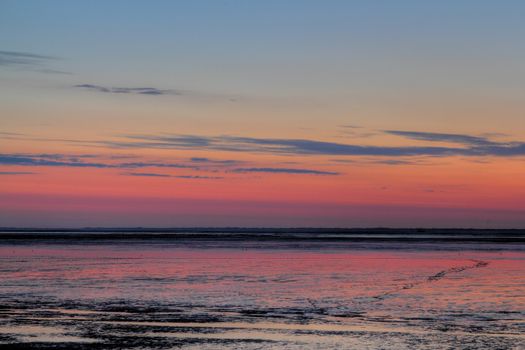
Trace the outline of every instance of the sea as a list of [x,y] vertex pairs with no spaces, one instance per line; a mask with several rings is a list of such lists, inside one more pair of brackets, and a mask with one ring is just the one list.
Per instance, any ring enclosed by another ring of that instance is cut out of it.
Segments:
[[6,229],[0,229],[0,349],[273,349],[525,349],[525,231],[514,230],[422,229],[205,228],[161,229]]

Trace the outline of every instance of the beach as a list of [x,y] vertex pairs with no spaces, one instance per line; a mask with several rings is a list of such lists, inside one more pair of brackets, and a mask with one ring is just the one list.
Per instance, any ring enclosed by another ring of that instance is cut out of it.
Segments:
[[[3,232],[0,247],[0,349],[416,349],[525,349],[525,245],[523,232],[435,232],[431,231],[309,232],[291,230],[280,232],[197,231],[179,232],[105,232],[85,230],[81,232]],[[509,238],[494,241],[492,236]]]

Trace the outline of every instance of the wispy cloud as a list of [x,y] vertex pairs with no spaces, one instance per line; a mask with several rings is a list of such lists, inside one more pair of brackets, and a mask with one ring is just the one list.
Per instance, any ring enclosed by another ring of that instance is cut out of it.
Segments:
[[51,158],[40,155],[34,156],[30,156],[10,155],[2,154],[0,157],[0,165],[6,165],[29,166],[55,166],[78,167],[110,168],[114,166],[108,164],[95,162],[89,162],[65,160],[55,160]]
[[88,83],[80,83],[71,86],[71,88],[80,90],[81,89],[103,94],[128,95],[165,96],[163,95],[181,97],[192,100],[199,103],[204,103],[216,101],[221,101],[236,102],[245,100],[245,98],[239,95],[216,93],[200,90],[192,90],[177,88],[164,88],[148,86],[123,86],[107,85]]
[[153,173],[133,172],[129,172],[127,173],[123,173],[123,175],[131,176],[146,177],[157,177],[170,178],[191,179],[223,179],[223,177],[211,176],[189,175],[173,175],[167,174]]
[[292,168],[237,168],[232,170],[233,172],[244,173],[260,173],[293,174],[300,174],[321,175],[339,175],[339,173],[335,172],[324,171],[308,169]]
[[391,159],[376,159],[372,158],[370,159],[361,159],[357,160],[353,159],[332,159],[331,161],[335,163],[348,164],[370,164],[393,165],[419,165],[428,164],[423,161],[419,159],[415,159],[411,158],[407,159],[401,159],[397,158]]
[[230,136],[165,135],[130,135],[124,136],[124,140],[98,142],[103,145],[116,148],[186,149],[201,150],[214,150],[238,152],[252,152],[295,155],[323,155],[393,157],[431,156],[493,156],[504,157],[525,155],[525,142],[496,142],[486,138],[471,135],[434,133],[403,131],[386,131],[386,133],[403,137],[409,139],[417,139],[431,142],[442,141],[459,144],[455,146],[408,146],[366,145],[348,144],[305,139],[285,139]]
[[23,139],[25,135],[17,133],[7,132],[0,132],[0,139],[7,139],[14,140]]
[[41,65],[49,61],[58,59],[56,57],[36,54],[24,52],[8,51],[0,51],[0,65],[8,66],[9,65],[24,65],[28,66]]
[[172,176],[172,177],[184,179],[223,179],[223,177],[217,176],[209,176],[191,175],[175,175],[177,176]]
[[370,162],[376,164],[391,165],[419,165],[422,163],[420,162],[412,161],[412,160],[392,159],[382,159],[378,160],[374,160]]
[[0,165],[29,166],[47,166],[97,168],[121,168],[125,169],[142,168],[147,168],[151,167],[158,168],[172,168],[199,169],[196,166],[176,163],[148,162],[136,162],[114,163],[110,163],[106,161],[85,161],[85,159],[89,159],[96,158],[96,155],[74,155],[52,154],[0,154]]
[[[228,163],[223,163],[219,160],[218,167],[214,168],[212,164],[203,168],[196,166],[190,160],[190,164],[162,162],[109,162],[103,158],[95,158],[91,162],[85,159],[92,159],[96,155],[73,155],[51,154],[0,154],[0,166],[20,166],[43,167],[62,167],[85,168],[114,169],[119,169],[126,170],[121,174],[131,176],[168,177],[186,179],[221,179],[224,177],[218,176],[206,176],[198,174],[166,174],[153,171],[133,171],[140,169],[181,169],[197,171],[214,172],[218,171],[236,173],[275,173],[298,174],[325,175],[340,175],[336,172],[299,168],[263,167],[237,168],[232,169],[232,165],[239,164],[233,160],[223,161]],[[4,175],[13,174],[30,174],[30,172],[6,171]],[[198,163],[202,162],[206,163],[215,161],[211,159],[204,160],[198,157]],[[194,162],[196,158],[191,158]]]
[[366,146],[302,139],[269,139],[245,137],[219,136],[213,137],[207,137],[191,135],[180,135],[166,136],[148,135],[142,136],[130,135],[127,140],[102,142],[105,146],[120,148],[147,148],[170,149],[211,149],[224,151],[274,153],[297,155],[345,155],[368,156],[403,156],[426,155],[448,155],[465,153],[465,149],[445,147],[400,147],[378,146]]
[[365,131],[367,130],[361,126],[355,125],[339,125],[339,133],[345,136],[348,136],[352,138],[368,138],[373,136],[376,135],[376,132]]
[[48,68],[47,66],[50,62],[58,60],[58,57],[37,54],[25,52],[9,51],[4,51],[0,50],[0,66],[9,67],[28,70],[35,71],[42,73],[61,74],[70,74],[72,73],[59,70]]
[[192,157],[194,158],[190,158],[190,161],[194,163],[205,165],[233,165],[242,163],[244,163],[238,160],[223,160],[213,159],[201,157]]
[[122,174],[125,175],[132,176],[145,177],[171,177],[171,175],[167,174],[149,173],[129,172],[127,173]]
[[352,124],[345,124],[343,125],[339,125],[340,128],[349,129],[361,129],[364,127]]
[[168,168],[179,168],[194,169],[198,169],[198,168],[192,165],[183,164],[177,163],[172,163],[150,162],[128,162],[126,163],[122,163],[118,164],[118,167],[127,168],[142,168],[147,167]]
[[77,88],[81,88],[95,91],[104,93],[121,94],[127,94],[150,95],[154,96],[161,95],[183,95],[182,91],[175,90],[169,89],[160,89],[152,87],[106,87],[98,85],[90,84],[79,84],[72,87]]
[[444,142],[464,144],[468,145],[489,146],[498,145],[498,143],[491,141],[486,137],[475,136],[462,134],[435,133],[431,132],[402,131],[402,130],[385,130],[384,132],[388,134],[404,137],[410,139],[426,141],[437,142]]

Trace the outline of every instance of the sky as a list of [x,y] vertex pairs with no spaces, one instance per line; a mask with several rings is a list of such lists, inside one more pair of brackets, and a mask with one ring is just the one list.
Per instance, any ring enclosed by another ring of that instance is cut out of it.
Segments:
[[189,226],[378,227],[446,227],[525,228],[525,3],[521,1],[334,1],[232,1],[123,1],[0,0],[0,226],[35,227],[185,227]]

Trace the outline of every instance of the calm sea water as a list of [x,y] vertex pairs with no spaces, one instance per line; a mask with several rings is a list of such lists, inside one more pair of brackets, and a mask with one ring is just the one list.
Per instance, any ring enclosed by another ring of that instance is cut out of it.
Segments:
[[146,240],[138,242],[60,242],[6,241],[0,244],[0,348],[129,349],[493,349],[525,349],[525,250],[522,244],[459,245],[452,242],[415,244],[397,243],[368,244],[347,242],[255,242],[251,240],[220,243],[187,240],[183,243],[162,239]]

